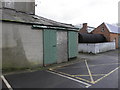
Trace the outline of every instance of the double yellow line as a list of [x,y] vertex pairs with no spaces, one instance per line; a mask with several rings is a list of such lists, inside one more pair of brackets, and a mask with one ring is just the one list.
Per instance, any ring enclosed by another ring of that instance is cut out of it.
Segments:
[[77,77],[73,75],[68,74],[63,72],[57,71],[53,69],[50,68],[49,70],[55,72],[59,73],[60,74],[64,75],[75,78],[81,80],[85,81],[89,83],[92,83],[90,81],[79,77]]

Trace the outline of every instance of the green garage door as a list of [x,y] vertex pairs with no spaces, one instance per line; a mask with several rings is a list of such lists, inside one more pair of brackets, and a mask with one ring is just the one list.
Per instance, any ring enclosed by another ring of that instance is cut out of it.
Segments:
[[56,30],[44,30],[44,65],[56,63],[57,62],[56,53],[57,48],[56,47]]
[[78,49],[77,42],[77,34],[78,36],[77,32],[69,31],[68,32],[68,42],[69,52],[69,56],[68,54],[69,58],[77,57],[78,51],[77,47]]

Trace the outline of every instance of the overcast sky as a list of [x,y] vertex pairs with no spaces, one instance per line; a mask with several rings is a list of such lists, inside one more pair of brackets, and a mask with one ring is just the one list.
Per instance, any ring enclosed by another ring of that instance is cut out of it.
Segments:
[[36,8],[36,14],[40,16],[41,16],[57,21],[64,23],[67,23],[75,25],[77,24],[88,23],[89,27],[90,26],[96,27],[103,22],[106,22],[111,24],[119,22],[118,21],[118,1],[120,1],[120,0],[36,0],[37,7]]

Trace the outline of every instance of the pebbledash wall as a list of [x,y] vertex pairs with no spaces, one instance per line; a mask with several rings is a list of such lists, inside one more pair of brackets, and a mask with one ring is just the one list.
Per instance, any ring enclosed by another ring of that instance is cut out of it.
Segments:
[[80,43],[78,46],[78,52],[88,53],[92,53],[95,54],[107,51],[111,50],[115,50],[116,48],[115,42],[105,42],[103,43],[87,43],[89,44],[85,43]]

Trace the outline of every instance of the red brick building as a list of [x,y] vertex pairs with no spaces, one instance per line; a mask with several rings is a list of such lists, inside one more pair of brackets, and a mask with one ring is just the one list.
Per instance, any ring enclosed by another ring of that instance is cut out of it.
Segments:
[[83,23],[83,24],[82,28],[78,31],[81,33],[89,33],[96,28],[92,27],[91,27],[86,24],[88,23]]
[[118,32],[118,27],[113,25],[109,24],[103,22],[103,23],[96,28],[90,33],[95,34],[102,34],[106,37],[107,41],[115,41],[116,43],[116,48],[118,48],[118,39],[120,35],[120,32]]

